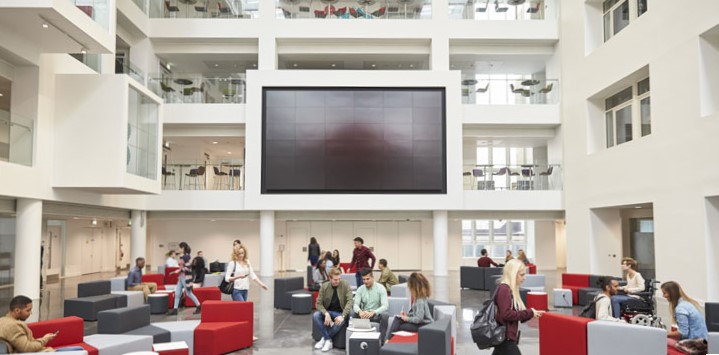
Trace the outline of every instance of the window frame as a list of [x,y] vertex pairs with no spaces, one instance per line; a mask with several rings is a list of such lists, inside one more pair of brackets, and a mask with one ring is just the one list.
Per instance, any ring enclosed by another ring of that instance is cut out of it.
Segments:
[[[469,259],[475,259],[481,257],[481,249],[477,247],[480,246],[487,249],[490,257],[497,258],[504,257],[504,251],[502,251],[502,255],[493,255],[492,252],[495,248],[499,247],[506,251],[518,247],[528,252],[529,234],[529,230],[527,224],[527,220],[482,220],[473,219],[469,220],[462,220],[462,258]],[[503,229],[505,234],[503,240],[499,241],[495,238],[496,222],[504,223]],[[483,234],[479,235],[477,232],[477,222],[489,222],[489,231],[488,235]],[[511,228],[512,224],[518,222],[522,224],[521,234],[513,234]],[[465,232],[464,224],[470,222],[470,242],[464,242]],[[466,250],[471,250],[471,255],[467,255]],[[478,236],[488,239],[483,240],[479,240]],[[527,255],[531,258],[533,256]]]
[[[651,115],[650,113],[649,128],[648,133],[644,134],[642,130],[642,122],[641,105],[643,100],[649,99],[649,110],[651,114],[651,90],[650,77],[648,76],[636,81],[629,87],[625,87],[615,93],[604,100],[605,104],[604,117],[603,115],[604,125],[605,147],[610,148],[650,135],[651,135]],[[624,141],[620,143],[617,136],[618,132],[617,113],[630,106],[631,136],[629,140]],[[629,89],[631,88],[632,97],[628,100],[607,109],[607,100]],[[639,95],[639,84],[645,81],[647,79],[647,91]],[[611,125],[608,122],[611,113]],[[607,131],[611,127],[613,132]]]
[[[639,3],[642,0],[604,0],[602,3],[602,21],[604,42],[608,41],[623,30],[630,26],[633,21],[648,11],[648,5],[641,14],[639,12],[640,8]],[[615,21],[615,10],[624,5],[625,3],[628,8],[629,17],[627,25],[616,31],[614,27]],[[607,8],[607,3],[614,3]]]

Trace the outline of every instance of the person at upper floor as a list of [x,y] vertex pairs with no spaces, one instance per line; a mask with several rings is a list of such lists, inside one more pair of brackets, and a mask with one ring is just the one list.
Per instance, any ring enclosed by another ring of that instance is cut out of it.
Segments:
[[488,252],[486,249],[482,249],[481,252],[481,256],[477,261],[477,266],[480,267],[488,267],[495,266],[495,267],[499,266],[492,258],[488,257]]

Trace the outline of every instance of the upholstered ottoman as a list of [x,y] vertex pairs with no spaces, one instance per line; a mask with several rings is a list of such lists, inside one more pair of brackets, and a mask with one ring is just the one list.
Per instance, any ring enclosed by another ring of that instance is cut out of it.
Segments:
[[105,334],[96,334],[84,337],[84,342],[98,350],[99,355],[120,355],[135,351],[149,351],[152,349],[153,337],[145,335],[127,335]]
[[160,355],[189,355],[189,348],[187,344],[183,341],[176,342],[172,342],[162,343],[153,344],[153,350]]
[[122,291],[126,290],[126,282],[127,276],[120,276],[118,277],[114,277],[110,279],[111,285],[111,291]]
[[292,295],[291,305],[291,309],[293,314],[307,314],[311,313],[312,309],[312,294],[304,293],[296,293]]
[[537,310],[548,310],[548,297],[546,292],[528,292],[527,297],[527,303],[526,308],[533,308]]
[[572,292],[568,289],[556,288],[553,289],[554,299],[554,308],[572,308]]
[[156,327],[165,329],[171,333],[171,343],[182,342],[188,344],[189,355],[194,355],[194,334],[195,328],[200,324],[200,320],[187,320],[185,321],[175,321],[151,323]]
[[127,307],[133,307],[140,306],[145,304],[144,295],[143,291],[111,291],[111,294],[118,295],[125,295],[127,298]]
[[376,332],[357,332],[348,336],[347,355],[379,355],[380,345],[381,347],[380,333]]
[[160,314],[167,313],[169,300],[169,295],[166,293],[155,293],[157,294],[152,294],[148,296],[148,303],[150,306],[151,314]]
[[206,274],[203,283],[203,287],[215,287],[219,286],[225,275],[223,274]]
[[391,295],[394,297],[399,297],[408,298],[410,297],[409,292],[409,290],[407,286],[407,283],[400,283],[402,284],[398,284],[391,286]]
[[591,298],[590,300],[587,295],[593,292],[601,292],[601,290],[597,288],[582,288],[577,291],[578,293],[577,299],[578,301],[578,305],[583,306],[585,306],[591,302]]

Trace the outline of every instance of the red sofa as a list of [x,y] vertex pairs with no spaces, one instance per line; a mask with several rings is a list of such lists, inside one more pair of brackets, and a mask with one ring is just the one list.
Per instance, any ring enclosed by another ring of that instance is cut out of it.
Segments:
[[252,346],[253,340],[253,302],[217,301],[207,301],[202,304],[201,321],[194,331],[194,355],[217,355],[232,352],[244,348]]
[[153,282],[157,284],[158,291],[159,290],[163,290],[165,289],[164,276],[163,274],[157,273],[152,273],[148,274],[143,274],[141,278],[142,283],[149,282]]
[[175,285],[179,282],[178,279],[179,274],[177,273],[173,273],[174,271],[179,270],[179,267],[165,267],[164,280],[164,284],[169,285]]
[[48,333],[53,333],[59,330],[58,336],[46,345],[55,348],[73,346],[81,346],[87,351],[89,355],[99,355],[99,350],[85,343],[83,339],[84,335],[84,322],[82,318],[71,316],[67,317],[31,323],[26,324],[32,332],[34,338],[39,338]]
[[562,273],[562,288],[572,290],[572,301],[573,305],[578,305],[578,290],[589,287],[589,274],[576,274]]
[[[218,287],[214,286],[210,287],[193,288],[193,292],[202,305],[207,301],[213,300],[217,301],[221,300],[221,293]],[[185,297],[185,307],[196,307],[195,303],[188,297]],[[173,300],[174,303],[174,297]]]
[[539,355],[546,355],[568,354],[575,355],[587,355],[588,351],[587,324],[593,321],[593,319],[564,315],[555,313],[545,313],[539,320]]

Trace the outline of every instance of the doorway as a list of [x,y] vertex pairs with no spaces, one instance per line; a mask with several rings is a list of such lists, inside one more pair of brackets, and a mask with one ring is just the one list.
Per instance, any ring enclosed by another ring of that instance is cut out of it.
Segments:
[[653,218],[630,218],[630,256],[638,262],[638,268],[642,275],[646,279],[656,279],[654,236]]

